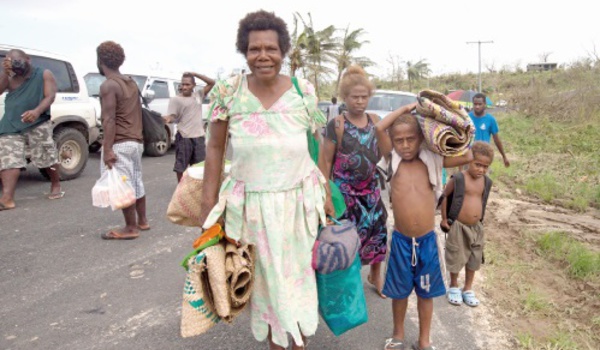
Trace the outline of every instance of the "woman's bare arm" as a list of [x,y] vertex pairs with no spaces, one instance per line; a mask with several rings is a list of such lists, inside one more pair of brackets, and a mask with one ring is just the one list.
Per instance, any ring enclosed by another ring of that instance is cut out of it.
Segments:
[[217,203],[222,175],[222,166],[226,148],[226,138],[228,130],[228,121],[217,120],[210,123],[210,136],[207,143],[203,182],[203,186],[201,202],[201,207],[200,222],[203,224],[212,209]]

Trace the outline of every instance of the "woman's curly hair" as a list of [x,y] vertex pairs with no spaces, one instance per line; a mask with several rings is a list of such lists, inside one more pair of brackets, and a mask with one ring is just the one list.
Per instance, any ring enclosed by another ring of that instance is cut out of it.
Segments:
[[278,36],[278,41],[279,47],[283,55],[285,56],[291,47],[290,38],[286,23],[281,18],[276,16],[273,12],[269,12],[262,10],[261,10],[247,14],[239,23],[236,46],[238,51],[245,56],[247,52],[249,43],[249,35],[251,31],[273,30],[277,32]]
[[106,41],[97,46],[97,54],[99,61],[111,69],[118,69],[123,63],[125,59],[124,49],[118,44],[112,41]]
[[351,90],[354,86],[361,85],[367,88],[369,92],[369,98],[372,94],[374,89],[375,88],[373,84],[368,78],[366,73],[362,67],[358,65],[352,65],[347,68],[342,77],[340,83],[339,94],[344,101],[349,95]]

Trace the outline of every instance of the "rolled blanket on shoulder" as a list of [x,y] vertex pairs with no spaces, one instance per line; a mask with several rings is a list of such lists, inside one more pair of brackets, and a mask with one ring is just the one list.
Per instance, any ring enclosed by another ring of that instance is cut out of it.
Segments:
[[471,146],[474,140],[474,124],[463,106],[440,93],[432,90],[422,90],[417,97],[417,118],[419,122],[427,145],[430,150],[444,156],[460,156],[465,154]]

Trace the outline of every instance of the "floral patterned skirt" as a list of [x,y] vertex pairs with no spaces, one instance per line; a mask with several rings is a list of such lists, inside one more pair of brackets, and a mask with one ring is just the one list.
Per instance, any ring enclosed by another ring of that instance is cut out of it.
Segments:
[[362,265],[379,263],[385,260],[387,249],[387,212],[380,196],[380,192],[377,191],[372,194],[357,196],[346,193],[343,193],[347,208],[343,218],[351,221],[355,223],[361,242],[361,246],[359,251]]

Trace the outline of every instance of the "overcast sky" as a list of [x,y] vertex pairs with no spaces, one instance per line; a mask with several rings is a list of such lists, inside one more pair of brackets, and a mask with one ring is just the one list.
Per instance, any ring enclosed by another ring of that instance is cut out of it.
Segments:
[[322,29],[329,25],[353,29],[363,28],[367,34],[361,39],[370,41],[359,54],[372,58],[379,66],[367,69],[371,73],[383,76],[391,67],[387,61],[391,55],[405,61],[427,60],[434,74],[478,72],[478,45],[466,43],[470,41],[494,41],[481,46],[483,70],[490,66],[500,69],[504,66],[516,67],[540,61],[540,54],[549,53],[549,61],[564,64],[586,57],[596,48],[600,53],[600,33],[596,11],[582,0],[555,3],[523,0],[485,1],[405,1],[382,0],[350,1],[306,0],[302,1],[268,0],[261,1],[225,0],[208,1],[198,0],[143,1],[113,0],[87,1],[63,0],[0,0],[0,43],[39,49],[67,56],[83,71],[95,71],[95,47],[104,40],[114,40],[124,47],[127,58],[121,71],[127,73],[143,73],[158,70],[178,77],[181,72],[191,69],[214,77],[220,71],[226,74],[245,65],[243,57],[234,50],[238,21],[247,13],[260,9],[272,11],[287,22],[289,31],[293,31],[293,12],[299,12],[306,20],[310,11],[315,29]]

